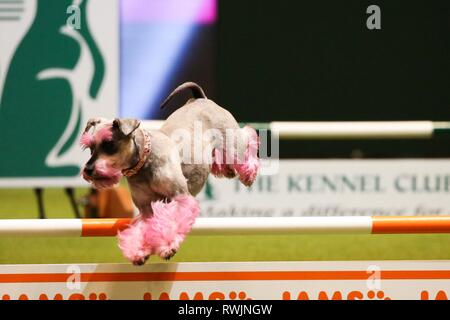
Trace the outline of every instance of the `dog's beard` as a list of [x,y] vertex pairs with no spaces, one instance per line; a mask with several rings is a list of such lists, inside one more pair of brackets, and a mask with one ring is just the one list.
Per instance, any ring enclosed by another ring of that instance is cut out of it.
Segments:
[[119,183],[120,179],[120,177],[96,177],[91,180],[91,182],[96,189],[102,189],[111,188],[115,186]]
[[121,170],[115,168],[107,165],[106,161],[101,161],[96,165],[95,176],[89,177],[94,187],[98,189],[102,189],[109,188],[113,187],[118,184],[122,176]]

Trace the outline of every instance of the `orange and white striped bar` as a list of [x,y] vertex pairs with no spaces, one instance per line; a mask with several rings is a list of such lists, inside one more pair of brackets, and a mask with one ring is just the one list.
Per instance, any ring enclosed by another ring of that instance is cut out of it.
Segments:
[[[192,230],[192,235],[252,235],[275,234],[408,234],[431,233],[450,233],[450,216],[393,216],[389,217],[383,216],[340,216],[338,217],[276,217],[228,218],[198,218]],[[9,237],[20,237],[29,236],[52,237],[56,236],[65,237],[102,237],[115,236],[117,232],[126,228],[131,223],[130,219],[5,219],[0,221],[0,236]]]

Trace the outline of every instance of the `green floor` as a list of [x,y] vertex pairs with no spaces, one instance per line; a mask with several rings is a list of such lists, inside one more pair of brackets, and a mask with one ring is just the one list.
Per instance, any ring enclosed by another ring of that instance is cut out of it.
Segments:
[[[360,260],[410,259],[414,260],[429,259],[450,259],[450,235],[359,235],[315,236],[213,236],[206,237],[194,236],[189,237],[172,261],[249,261],[282,260]],[[0,264],[33,263],[79,263],[124,262],[114,238],[0,238]],[[32,190],[16,189],[0,189],[0,218],[37,218],[37,211],[34,196]],[[49,218],[68,218],[73,216],[65,193],[59,189],[46,189],[45,194],[45,206]],[[84,194],[87,190],[79,189],[76,196]],[[151,261],[161,261],[154,256]]]

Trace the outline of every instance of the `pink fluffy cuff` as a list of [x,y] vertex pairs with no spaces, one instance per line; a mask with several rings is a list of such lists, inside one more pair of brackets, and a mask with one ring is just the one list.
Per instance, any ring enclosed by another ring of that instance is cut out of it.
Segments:
[[163,258],[170,258],[179,248],[186,236],[191,230],[196,218],[200,211],[199,205],[196,199],[189,195],[178,195],[169,202],[159,201],[152,203],[153,215],[148,218],[142,218],[138,219],[127,229],[118,234],[119,246],[124,256],[134,264],[143,264],[151,254],[156,254]]
[[171,202],[167,203],[160,201],[152,203],[153,212],[153,216],[145,234],[145,240],[153,249],[154,253],[164,258],[174,254],[178,250],[180,245],[191,230],[196,218],[200,211],[199,205],[197,201],[194,197],[187,195],[180,195],[173,198]]

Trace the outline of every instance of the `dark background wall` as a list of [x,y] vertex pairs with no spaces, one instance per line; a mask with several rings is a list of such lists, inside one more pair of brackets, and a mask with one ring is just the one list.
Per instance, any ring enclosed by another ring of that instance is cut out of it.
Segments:
[[[267,0],[219,0],[218,50],[219,101],[242,121],[299,120],[304,121],[385,120],[450,120],[450,1],[421,1],[399,0],[394,1],[330,0],[307,1]],[[355,141],[329,143],[305,142],[301,145],[306,156],[349,156],[353,150],[361,150],[368,156],[381,157],[395,154],[403,156],[449,156],[448,142],[394,141],[390,142],[376,141],[365,143]],[[381,7],[381,30],[368,30],[366,26],[367,15],[366,10],[371,3]]]

